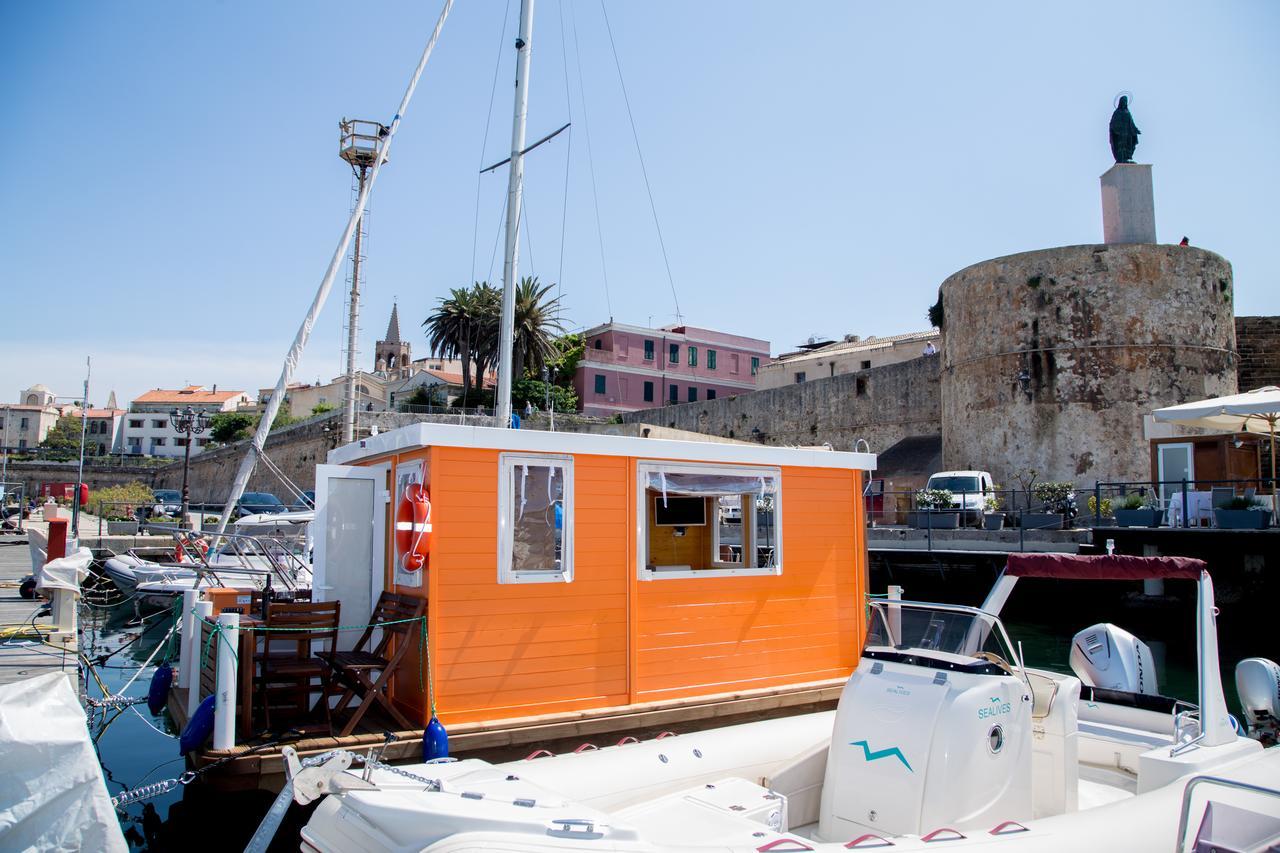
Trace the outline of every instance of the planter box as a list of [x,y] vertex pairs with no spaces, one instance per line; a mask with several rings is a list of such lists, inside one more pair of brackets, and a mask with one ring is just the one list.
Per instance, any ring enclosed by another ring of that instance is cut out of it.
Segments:
[[1159,527],[1163,514],[1161,510],[1150,508],[1140,508],[1138,509],[1115,509],[1114,514],[1118,527]]
[[108,535],[137,535],[139,528],[138,522],[134,521],[106,521],[106,530]]
[[986,531],[998,531],[1004,529],[1005,517],[1003,513],[990,513],[983,516],[983,526]]
[[1219,508],[1214,510],[1216,526],[1222,529],[1267,529],[1270,524],[1270,511],[1262,509],[1232,510]]
[[1063,527],[1064,515],[1059,513],[1024,513],[1021,518],[1021,525],[1024,530],[1061,530]]
[[919,510],[907,513],[907,524],[911,527],[923,529],[945,529],[950,530],[959,528],[960,512],[944,510]]

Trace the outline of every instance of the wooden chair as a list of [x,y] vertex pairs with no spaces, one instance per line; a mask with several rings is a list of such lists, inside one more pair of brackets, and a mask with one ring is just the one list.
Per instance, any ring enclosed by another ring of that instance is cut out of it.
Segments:
[[[264,623],[262,650],[255,657],[259,667],[257,679],[258,695],[263,711],[263,723],[268,730],[272,728],[271,716],[273,712],[282,713],[297,720],[306,717],[311,706],[310,696],[313,691],[313,681],[318,679],[322,697],[328,696],[330,671],[316,656],[320,652],[334,650],[340,615],[340,601],[326,602],[269,602]],[[328,715],[328,702],[321,700],[326,714],[326,728],[332,728]]]
[[[361,701],[339,732],[339,737],[351,734],[375,701],[404,729],[413,729],[416,725],[404,716],[389,699],[386,692],[391,677],[409,648],[417,647],[422,626],[419,621],[425,612],[427,600],[384,592],[380,596],[365,630],[351,651],[321,652],[316,656],[330,669],[330,683],[340,686],[344,690],[332,712],[341,714],[358,695]],[[375,630],[381,630],[381,637],[373,648],[369,649]],[[321,701],[328,705],[327,697]]]

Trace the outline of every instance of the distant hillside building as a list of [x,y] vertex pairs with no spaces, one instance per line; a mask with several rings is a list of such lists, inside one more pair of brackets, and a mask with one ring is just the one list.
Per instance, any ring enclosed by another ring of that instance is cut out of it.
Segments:
[[[175,409],[184,410],[189,406],[197,412],[204,412],[209,415],[234,411],[252,404],[252,398],[243,391],[218,391],[216,384],[211,391],[198,384],[175,390],[157,389],[148,392],[133,401],[125,418],[124,437],[124,449],[128,454],[179,457],[185,453],[186,436],[178,434],[169,413]],[[192,455],[201,452],[211,439],[207,431],[203,435],[193,436]]]
[[587,415],[606,416],[678,403],[724,398],[757,389],[757,375],[770,361],[768,341],[683,325],[653,329],[610,322],[584,331],[586,349],[574,379],[580,410]]
[[[336,412],[343,408],[346,383],[346,376],[338,376],[328,383],[293,383],[286,388],[285,399],[281,408],[294,418],[300,419],[311,417],[315,408],[319,406],[327,406]],[[357,412],[379,412],[387,410],[387,388],[390,383],[385,377],[357,370],[356,379]],[[257,410],[264,410],[274,391],[273,387],[259,389]]]
[[0,404],[0,446],[11,451],[34,449],[44,440],[48,432],[56,423],[60,413],[55,403],[56,397],[48,387],[42,384],[37,384],[20,392],[18,404]]
[[758,380],[758,387],[763,390],[839,375],[848,374],[905,361],[925,355],[936,354],[941,348],[941,333],[936,329],[883,337],[869,336],[863,339],[852,335],[841,341],[816,341],[802,346],[796,351],[779,355],[771,364],[761,370]]

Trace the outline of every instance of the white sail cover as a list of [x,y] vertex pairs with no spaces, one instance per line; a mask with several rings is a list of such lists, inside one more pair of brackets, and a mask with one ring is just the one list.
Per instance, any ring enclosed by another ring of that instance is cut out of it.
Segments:
[[89,850],[125,853],[128,849],[111,803],[86,724],[86,718],[66,673],[53,672],[0,687],[0,809],[0,850]]
[[48,561],[35,573],[37,590],[43,591],[61,589],[79,594],[82,583],[89,574],[89,567],[92,562],[92,552],[87,548],[79,548],[74,554]]

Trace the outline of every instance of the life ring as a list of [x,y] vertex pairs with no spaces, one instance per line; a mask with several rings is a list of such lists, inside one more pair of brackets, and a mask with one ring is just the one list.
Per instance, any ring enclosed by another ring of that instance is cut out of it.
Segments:
[[397,508],[395,523],[396,546],[400,556],[400,567],[406,571],[419,571],[426,565],[429,549],[429,535],[432,531],[431,516],[431,506],[426,489],[420,483],[410,483],[405,489]]

